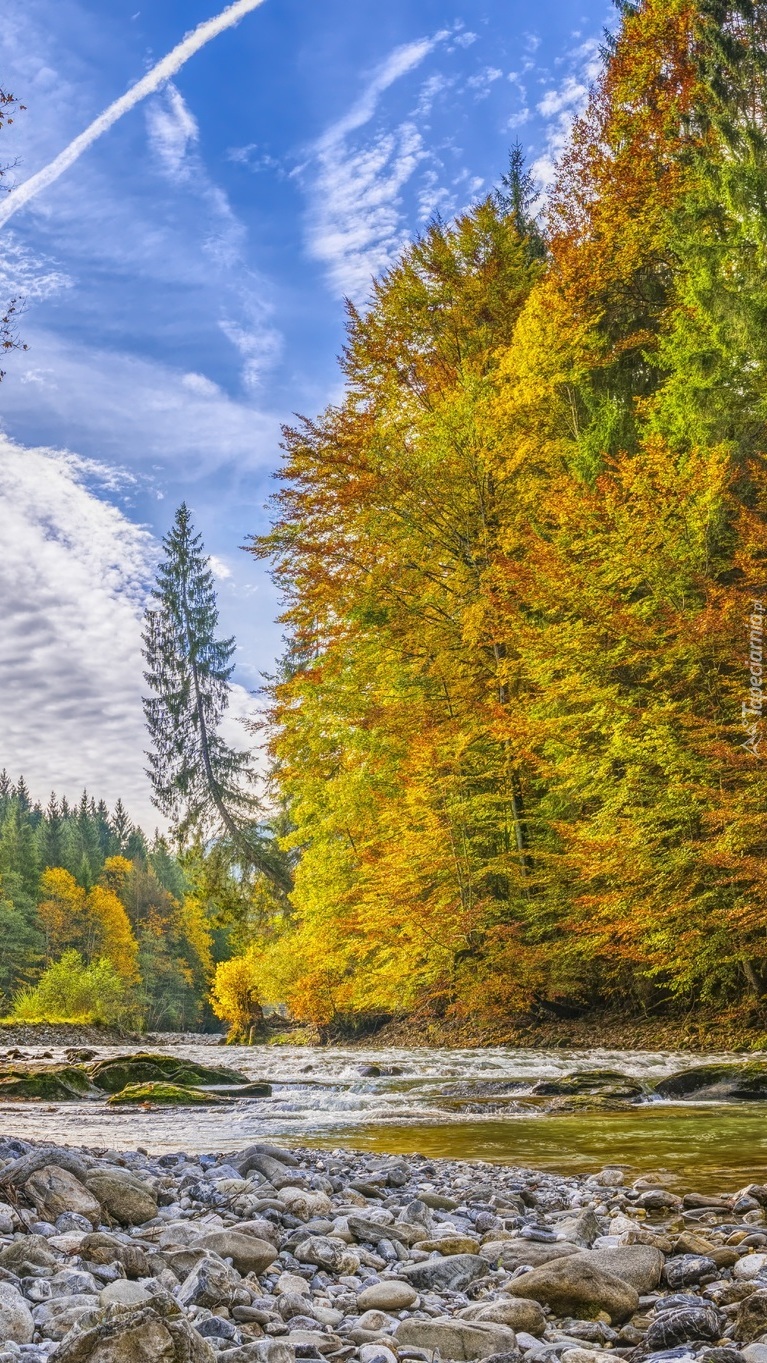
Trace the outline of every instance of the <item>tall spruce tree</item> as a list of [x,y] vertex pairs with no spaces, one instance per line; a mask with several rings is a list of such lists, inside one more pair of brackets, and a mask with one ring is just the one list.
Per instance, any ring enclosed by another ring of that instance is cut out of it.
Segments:
[[171,821],[179,840],[213,834],[229,839],[238,859],[259,869],[283,889],[289,888],[290,877],[254,826],[260,807],[251,787],[253,776],[248,753],[233,748],[221,737],[220,726],[229,702],[235,640],[217,638],[218,610],[212,575],[200,535],[195,533],[188,506],[180,505],[171,530],[163,541],[165,555],[145,618],[144,653],[148,666],[144,676],[154,694],[143,702],[152,745],[148,767],[156,805]]

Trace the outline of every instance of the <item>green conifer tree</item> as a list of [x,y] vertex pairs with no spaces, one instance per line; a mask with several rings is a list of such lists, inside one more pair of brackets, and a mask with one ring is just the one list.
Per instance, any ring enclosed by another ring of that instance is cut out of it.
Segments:
[[228,707],[235,641],[217,637],[218,610],[212,575],[199,533],[195,534],[188,506],[180,505],[172,529],[163,541],[165,555],[145,618],[144,653],[148,665],[144,676],[154,694],[143,702],[152,747],[148,767],[156,805],[169,818],[180,841],[196,835],[215,834],[229,839],[246,865],[257,866],[284,889],[290,888],[290,875],[277,858],[264,856],[259,840],[248,828],[258,816],[258,803],[252,789],[253,774],[248,753],[234,749],[222,737],[219,726]]

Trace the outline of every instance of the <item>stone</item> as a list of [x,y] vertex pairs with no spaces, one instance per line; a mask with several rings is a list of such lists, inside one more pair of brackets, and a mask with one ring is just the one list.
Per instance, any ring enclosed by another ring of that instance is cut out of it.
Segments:
[[738,1280],[750,1280],[767,1273],[767,1253],[750,1253],[739,1259],[733,1270],[733,1276]]
[[741,1303],[736,1316],[735,1327],[736,1338],[740,1341],[750,1344],[760,1339],[762,1335],[767,1335],[767,1290],[757,1290]]
[[652,1322],[645,1337],[644,1346],[647,1350],[654,1352],[675,1347],[688,1342],[716,1340],[721,1335],[722,1322],[718,1312],[713,1306],[707,1306],[702,1303],[699,1307],[665,1311]]
[[137,1178],[127,1172],[115,1172],[97,1171],[87,1175],[87,1188],[96,1197],[112,1219],[123,1225],[139,1225],[155,1218],[158,1210],[157,1203],[148,1188]]
[[639,1295],[637,1290],[624,1280],[613,1275],[587,1261],[586,1254],[553,1261],[522,1275],[505,1286],[510,1295],[529,1298],[549,1307],[558,1315],[570,1315],[583,1319],[593,1319],[602,1311],[607,1313],[612,1324],[622,1323],[630,1318],[638,1309]]
[[99,1291],[99,1287],[94,1277],[90,1272],[71,1268],[64,1268],[47,1280],[51,1297],[73,1296],[86,1294],[95,1295]]
[[301,1187],[287,1186],[280,1189],[280,1200],[292,1214],[302,1221],[308,1221],[315,1217],[328,1217],[332,1215],[332,1205],[329,1197],[324,1192],[313,1192]]
[[51,1271],[55,1269],[56,1261],[44,1238],[33,1234],[16,1236],[11,1242],[0,1250],[0,1267],[7,1269],[19,1276],[38,1276],[46,1270]]
[[660,1081],[655,1087],[658,1094],[666,1098],[688,1097],[694,1094],[696,1098],[728,1099],[749,1101],[767,1098],[767,1064],[756,1061],[748,1061],[736,1064],[732,1063],[704,1065],[690,1069]]
[[522,1331],[534,1336],[542,1333],[546,1325],[546,1317],[540,1304],[533,1300],[521,1298],[505,1298],[489,1302],[484,1302],[464,1308],[458,1312],[458,1316],[463,1319],[489,1322],[504,1325],[516,1331]]
[[152,1271],[148,1253],[140,1246],[120,1239],[115,1235],[104,1232],[99,1232],[84,1237],[79,1246],[79,1252],[82,1258],[97,1265],[121,1264],[128,1278],[133,1279],[151,1276]]
[[351,1251],[343,1241],[335,1237],[323,1236],[309,1236],[295,1248],[295,1257],[301,1262],[314,1265],[324,1270],[340,1275],[354,1273],[359,1266],[360,1261],[357,1255]]
[[34,1324],[32,1314],[20,1291],[11,1283],[0,1281],[0,1341],[4,1344],[10,1341],[20,1344],[30,1343],[34,1333]]
[[96,1197],[71,1173],[55,1165],[47,1165],[34,1172],[24,1185],[24,1190],[33,1203],[39,1216],[53,1222],[64,1213],[73,1212],[85,1217],[91,1230],[101,1222],[101,1206]]
[[183,1306],[196,1305],[212,1308],[231,1304],[240,1282],[239,1274],[219,1257],[209,1252],[191,1271],[181,1285],[177,1295],[179,1303]]
[[635,1099],[641,1097],[645,1091],[640,1081],[610,1070],[594,1070],[570,1075],[548,1078],[537,1082],[530,1091],[533,1096],[595,1096],[624,1099]]
[[434,1351],[438,1350],[443,1358],[455,1360],[485,1359],[496,1353],[517,1353],[517,1343],[515,1333],[506,1327],[489,1323],[467,1322],[449,1318],[437,1318],[429,1320],[420,1320],[411,1318],[399,1323],[395,1332],[397,1344]]
[[183,1316],[164,1317],[151,1307],[145,1307],[130,1313],[123,1313],[82,1332],[78,1332],[61,1344],[54,1354],[55,1363],[214,1363],[220,1357]]
[[142,1284],[126,1279],[118,1279],[113,1282],[106,1284],[99,1294],[99,1299],[102,1307],[115,1306],[122,1308],[132,1308],[143,1305],[151,1300],[151,1295]]
[[377,1309],[371,1309],[364,1312],[357,1322],[357,1328],[366,1332],[377,1333],[385,1332],[396,1324],[393,1318],[385,1312]]
[[664,1264],[664,1257],[658,1249],[644,1244],[621,1245],[614,1248],[594,1249],[581,1252],[573,1259],[574,1263],[586,1263],[601,1271],[606,1272],[630,1284],[641,1294],[653,1291],[660,1282]]
[[362,1344],[359,1349],[359,1353],[360,1363],[397,1363],[397,1355],[389,1348],[382,1344]]
[[418,1242],[418,1248],[424,1252],[430,1253],[435,1251],[443,1255],[478,1254],[480,1247],[479,1241],[468,1235],[453,1234],[424,1240]]
[[248,1234],[243,1235],[236,1229],[215,1232],[202,1236],[196,1243],[201,1249],[210,1249],[222,1258],[231,1258],[236,1269],[243,1275],[252,1272],[258,1275],[277,1259],[279,1253],[273,1244]]
[[111,1094],[117,1093],[130,1085],[165,1081],[173,1085],[184,1087],[196,1087],[204,1085],[248,1084],[248,1077],[231,1068],[205,1066],[188,1060],[154,1053],[138,1053],[104,1059],[91,1066],[89,1072],[90,1081],[96,1088]]
[[559,1236],[569,1244],[589,1249],[601,1232],[596,1215],[591,1208],[586,1208],[576,1216],[571,1218],[566,1218],[556,1223],[556,1229]]
[[488,1275],[490,1267],[486,1259],[479,1255],[462,1254],[455,1256],[448,1256],[404,1267],[401,1271],[401,1276],[417,1289],[424,1289],[460,1291],[473,1282]]
[[88,1294],[76,1294],[49,1299],[35,1306],[32,1313],[34,1324],[44,1338],[59,1341],[65,1338],[71,1329],[82,1322],[87,1326],[94,1323],[100,1313],[100,1304],[97,1296]]
[[294,1346],[283,1340],[265,1338],[250,1342],[241,1346],[219,1352],[216,1356],[219,1363],[294,1363],[295,1357]]
[[707,1256],[687,1254],[667,1260],[663,1276],[668,1286],[674,1290],[683,1287],[714,1280],[718,1275],[717,1264]]
[[357,1297],[357,1306],[363,1311],[374,1309],[386,1311],[397,1311],[406,1309],[415,1305],[418,1300],[418,1295],[414,1287],[409,1283],[399,1280],[386,1279],[362,1290]]
[[539,1242],[520,1238],[506,1241],[489,1240],[482,1244],[480,1251],[481,1256],[511,1272],[525,1265],[534,1268],[552,1261],[582,1252],[580,1246],[566,1242]]
[[742,1351],[743,1356],[747,1361],[747,1363],[767,1363],[767,1343],[753,1343],[744,1347]]
[[128,1085],[123,1089],[111,1094],[107,1101],[109,1106],[141,1105],[160,1106],[229,1106],[232,1100],[218,1093],[189,1086],[174,1085],[164,1080]]

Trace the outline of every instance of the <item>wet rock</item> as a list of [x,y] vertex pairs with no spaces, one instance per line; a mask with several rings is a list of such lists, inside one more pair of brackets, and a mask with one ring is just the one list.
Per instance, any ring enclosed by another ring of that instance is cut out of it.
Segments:
[[661,1081],[656,1086],[656,1092],[664,1098],[683,1098],[693,1096],[697,1098],[726,1099],[745,1101],[767,1099],[767,1064],[755,1060],[736,1064],[705,1065],[684,1071]]
[[89,1231],[100,1224],[101,1218],[101,1204],[77,1177],[56,1165],[45,1165],[31,1175],[24,1185],[24,1191],[33,1203],[39,1215],[46,1220],[53,1221],[66,1213],[75,1213],[86,1219]]
[[532,1087],[531,1092],[534,1096],[586,1096],[591,1095],[619,1099],[634,1099],[642,1096],[645,1090],[639,1081],[609,1070],[593,1070],[570,1075],[540,1080]]
[[650,1325],[645,1338],[645,1347],[652,1352],[675,1347],[690,1341],[706,1341],[718,1339],[721,1332],[722,1324],[719,1314],[712,1306],[701,1305],[696,1307],[665,1311]]
[[486,1259],[478,1255],[463,1254],[455,1256],[449,1256],[405,1267],[401,1270],[401,1274],[415,1289],[446,1290],[460,1291],[470,1284],[488,1275],[490,1267]]
[[91,1067],[89,1073],[91,1083],[98,1089],[111,1094],[117,1093],[131,1085],[166,1082],[172,1085],[183,1087],[199,1087],[205,1085],[248,1084],[248,1077],[235,1070],[225,1067],[210,1067],[174,1057],[153,1053],[138,1053],[134,1055],[117,1056],[101,1060]]
[[34,1333],[34,1324],[32,1314],[19,1289],[7,1282],[0,1282],[0,1342],[4,1344],[10,1341],[20,1344],[30,1343]]
[[120,1090],[111,1094],[107,1101],[109,1106],[138,1105],[150,1104],[154,1106],[230,1106],[231,1099],[196,1087],[175,1085],[165,1080],[131,1084]]
[[559,1236],[570,1244],[589,1249],[600,1234],[600,1227],[596,1216],[591,1208],[586,1208],[575,1217],[563,1219],[555,1224]]
[[157,1216],[158,1207],[156,1201],[144,1183],[127,1171],[114,1172],[96,1171],[87,1175],[86,1185],[106,1210],[112,1219],[126,1226],[139,1225]]
[[515,1333],[506,1327],[492,1324],[467,1322],[446,1318],[437,1318],[427,1321],[413,1319],[405,1320],[398,1325],[395,1333],[398,1344],[434,1351],[438,1349],[442,1357],[457,1360],[485,1359],[498,1352],[517,1354],[517,1343]]
[[638,1309],[639,1293],[627,1282],[589,1263],[584,1254],[553,1261],[520,1276],[507,1285],[506,1291],[512,1295],[529,1298],[549,1307],[557,1314],[573,1315],[578,1318],[594,1318],[601,1312],[606,1312],[612,1323],[623,1323]]

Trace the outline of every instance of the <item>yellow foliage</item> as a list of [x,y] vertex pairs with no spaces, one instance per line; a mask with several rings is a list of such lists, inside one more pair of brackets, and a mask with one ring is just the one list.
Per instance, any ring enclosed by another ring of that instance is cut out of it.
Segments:
[[243,956],[233,958],[217,965],[210,996],[213,1009],[217,1017],[228,1023],[234,1036],[245,1036],[252,1025],[261,1018],[261,1010],[257,987],[255,982],[254,953],[252,949]]

